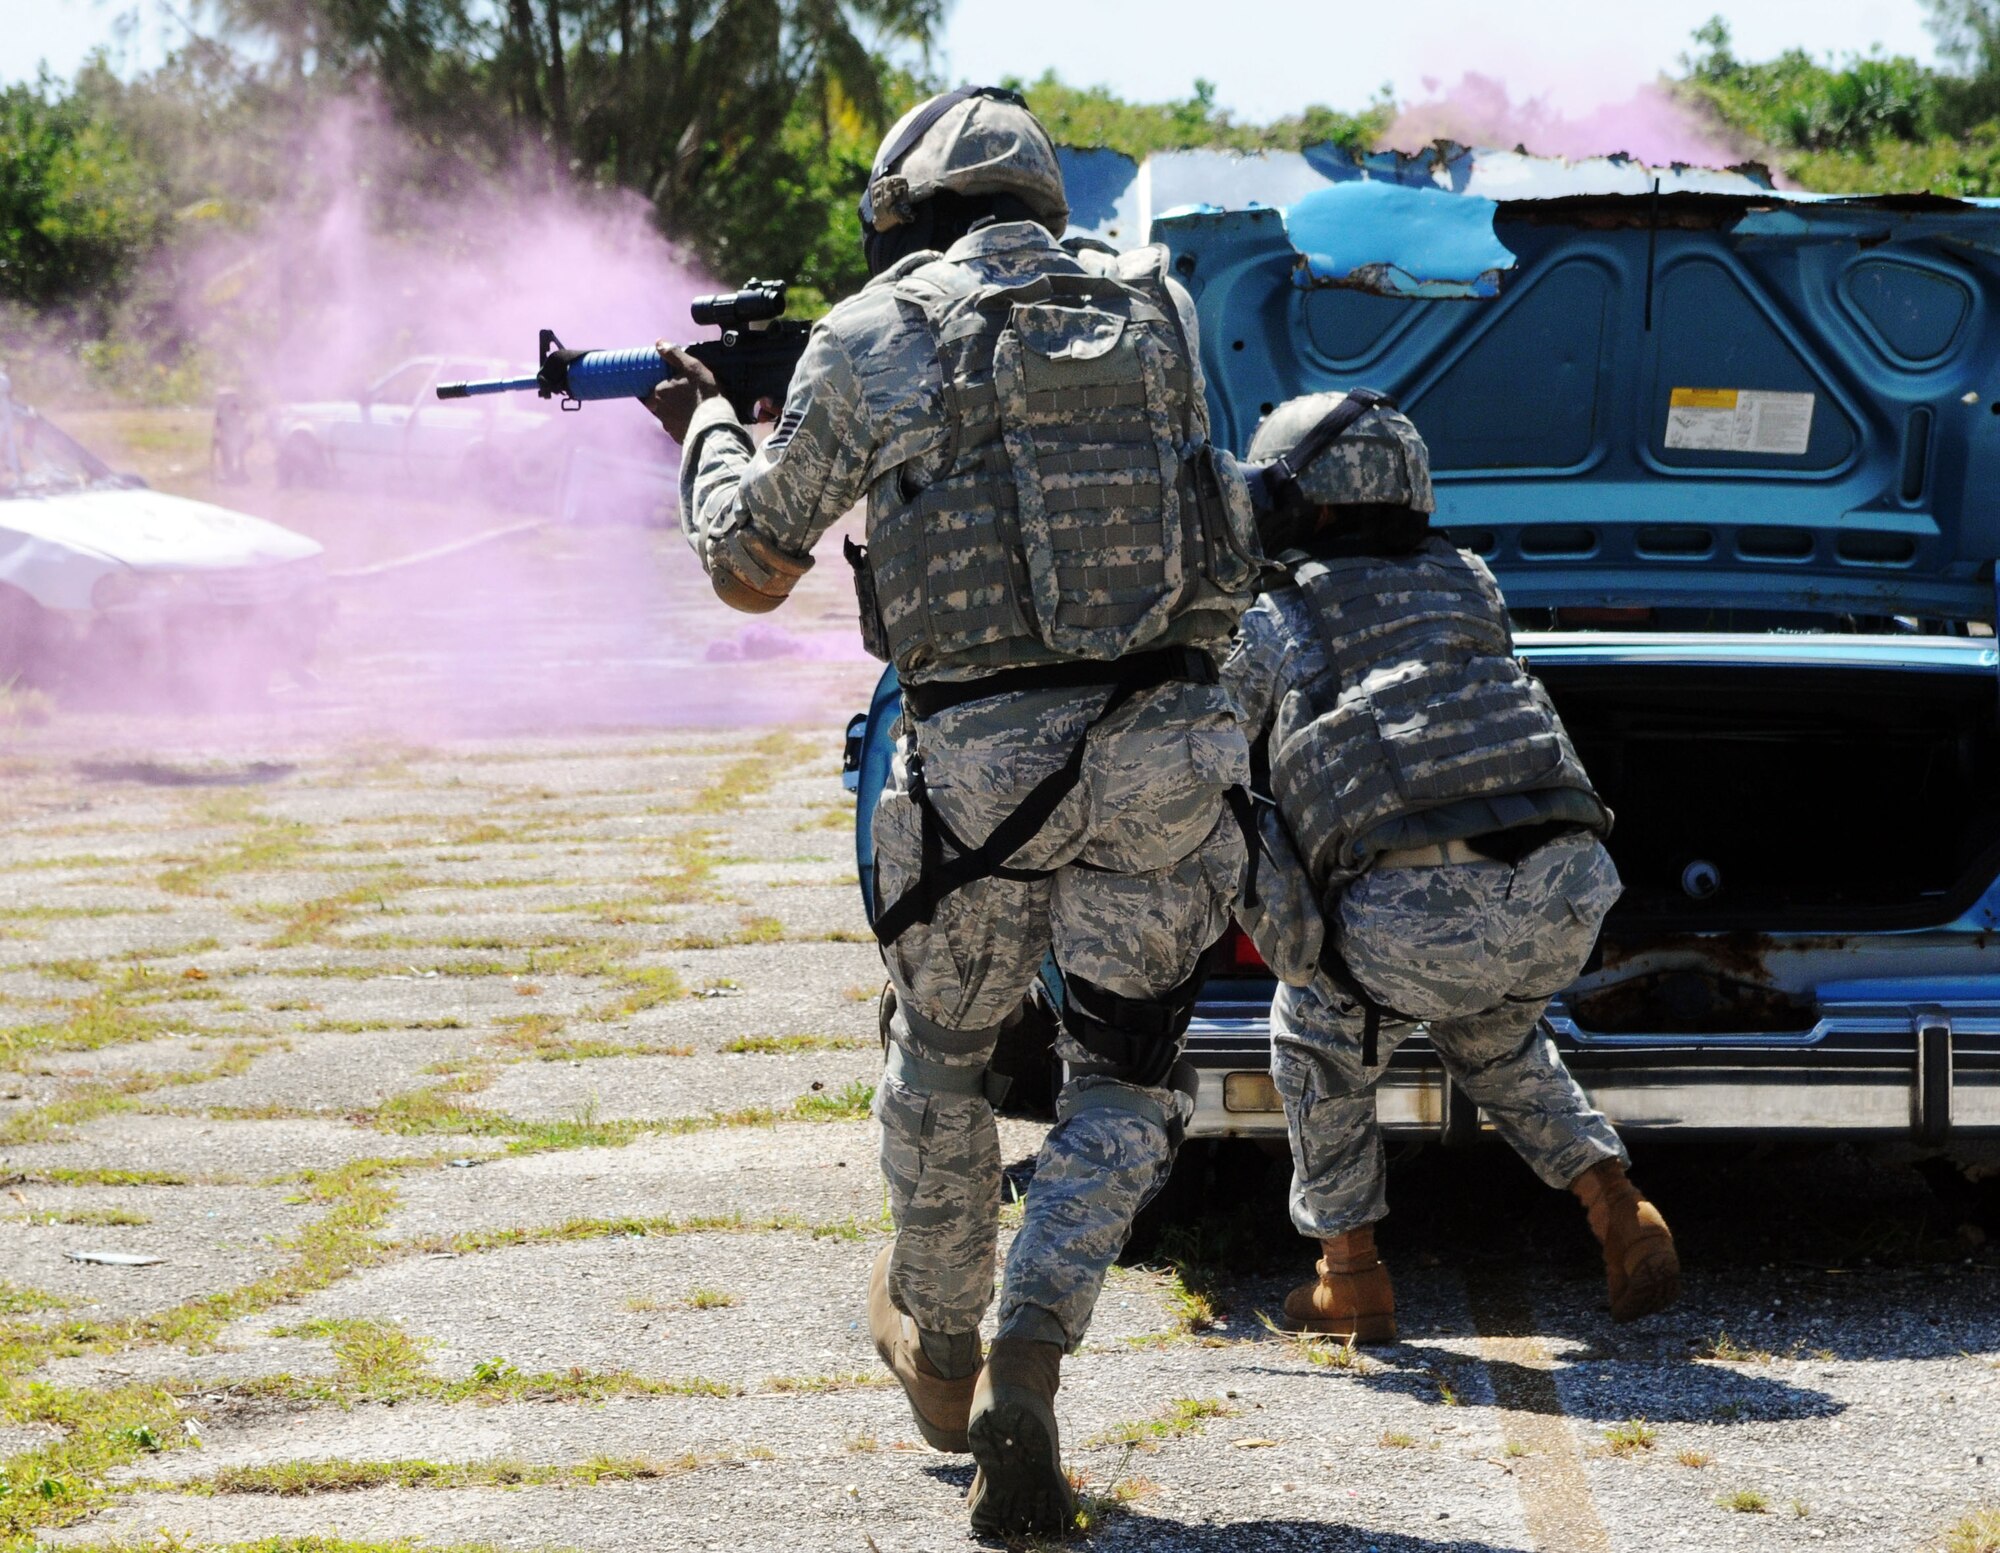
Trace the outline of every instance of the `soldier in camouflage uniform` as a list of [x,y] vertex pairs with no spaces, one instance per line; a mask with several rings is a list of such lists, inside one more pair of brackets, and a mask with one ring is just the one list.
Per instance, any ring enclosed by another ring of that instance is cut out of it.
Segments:
[[[1192,305],[1156,248],[1125,256],[1057,240],[1068,219],[1054,148],[1014,94],[980,89],[931,100],[895,126],[876,161],[862,214],[873,280],[815,326],[774,433],[756,447],[690,356],[662,347],[675,374],[652,402],[684,444],[682,523],[721,596],[739,609],[773,609],[811,564],[814,542],[858,501],[867,500],[867,550],[852,549],[866,643],[897,667],[905,691],[899,757],[874,819],[876,923],[895,997],[886,1073],[875,1100],[896,1239],[875,1266],[868,1309],[879,1353],[903,1385],[926,1441],[975,1455],[972,1524],[981,1533],[1061,1532],[1075,1516],[1052,1411],[1060,1358],[1082,1341],[1104,1276],[1142,1203],[1165,1179],[1189,1103],[1174,1079],[1202,955],[1224,932],[1248,854],[1228,799],[1248,781],[1248,749],[1214,667],[1261,574],[1247,486],[1231,458],[1209,447]],[[989,1058],[1049,952],[1065,973],[1064,1045],[1069,1072],[1005,1270],[996,1338],[982,1365],[978,1327],[993,1298],[1001,1172]]]
[[[1284,1309],[1294,1329],[1348,1333],[1361,1343],[1394,1341],[1393,1291],[1374,1247],[1373,1224],[1387,1213],[1375,1092],[1394,1047],[1421,1022],[1449,1075],[1547,1184],[1576,1190],[1604,1247],[1614,1317],[1625,1321],[1661,1308],[1677,1295],[1679,1266],[1665,1224],[1625,1177],[1626,1152],[1567,1071],[1541,1018],[1549,1000],[1579,973],[1621,885],[1601,839],[1611,824],[1542,688],[1514,656],[1505,607],[1489,569],[1426,529],[1433,506],[1426,449],[1412,424],[1378,396],[1360,391],[1291,401],[1270,414],[1253,438],[1249,460],[1285,460],[1266,539],[1292,569],[1293,583],[1267,593],[1245,617],[1223,675],[1267,764],[1282,826],[1265,826],[1276,874],[1304,874],[1304,890],[1267,889],[1245,923],[1282,981],[1272,1009],[1273,1077],[1283,1099],[1294,1163],[1291,1212],[1298,1230],[1323,1245],[1318,1280],[1292,1292]],[[1292,464],[1307,436],[1337,413],[1350,423],[1301,468]],[[1286,914],[1277,903],[1301,896],[1307,909]]]

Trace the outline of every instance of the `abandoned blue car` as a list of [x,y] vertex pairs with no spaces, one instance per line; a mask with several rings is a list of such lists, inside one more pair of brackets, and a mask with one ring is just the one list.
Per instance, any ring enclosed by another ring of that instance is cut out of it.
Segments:
[[[1599,1106],[1628,1134],[1820,1135],[1884,1141],[1975,1167],[2000,1158],[2000,665],[1994,635],[2000,504],[2000,207],[1933,197],[1827,198],[1773,190],[1754,173],[1645,168],[1621,158],[1574,165],[1440,146],[1421,156],[1155,157],[1142,175],[1099,152],[1071,166],[1079,223],[1114,242],[1160,241],[1197,302],[1216,440],[1240,451],[1269,407],[1298,394],[1365,383],[1394,395],[1430,442],[1442,529],[1489,561],[1508,596],[1522,652],[1552,693],[1589,771],[1618,818],[1609,843],[1627,885],[1590,966],[1549,1012],[1563,1054]],[[1238,934],[1206,987],[1188,1042],[1201,1081],[1191,1137],[1283,1137],[1283,1118],[1267,1072],[1269,977]],[[1398,1051],[1378,1104],[1391,1133],[1466,1143],[1482,1125],[1419,1039]],[[869,880],[871,808],[887,772],[899,699],[892,670],[852,733],[861,879]]]

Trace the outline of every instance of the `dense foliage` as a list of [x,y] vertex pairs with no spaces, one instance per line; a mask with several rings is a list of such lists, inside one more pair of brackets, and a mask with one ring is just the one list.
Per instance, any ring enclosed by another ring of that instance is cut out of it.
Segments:
[[1948,69],[1938,70],[1905,57],[1872,54],[1833,64],[1794,48],[1769,61],[1749,62],[1736,57],[1727,23],[1718,16],[1697,31],[1679,88],[1684,100],[1715,120],[1746,153],[1763,157],[1799,186],[1828,192],[1919,191],[1980,196],[2000,192],[2000,0],[1926,0]]
[[114,286],[131,264],[150,247],[161,220],[150,179],[117,126],[91,115],[77,98],[64,95],[47,78],[0,92],[0,296],[37,306],[93,297]]
[[[218,234],[258,230],[275,210],[309,209],[319,190],[360,173],[309,152],[307,131],[333,102],[365,104],[369,123],[393,125],[397,156],[365,170],[371,217],[384,232],[420,232],[439,195],[501,181],[624,188],[643,196],[663,230],[721,276],[787,275],[807,302],[848,293],[864,276],[853,208],[879,135],[900,112],[936,86],[930,53],[951,0],[196,0],[197,30],[163,67],[129,81],[95,60],[69,84],[46,79],[0,92],[0,332],[17,358],[24,341],[52,345],[122,381],[180,393],[201,353],[177,300],[216,277],[193,274],[188,259]],[[1832,62],[1796,49],[1764,62],[1739,59],[1720,17],[1699,30],[1673,91],[1745,155],[1764,157],[1795,183],[1814,188],[2000,193],[2000,0],[1926,0],[1944,66],[1878,54]],[[1197,145],[1249,149],[1374,144],[1394,114],[1387,95],[1351,114],[1316,106],[1267,126],[1234,121],[1203,80],[1181,101],[1137,104],[1048,75],[1019,85],[1059,141],[1133,154]]]

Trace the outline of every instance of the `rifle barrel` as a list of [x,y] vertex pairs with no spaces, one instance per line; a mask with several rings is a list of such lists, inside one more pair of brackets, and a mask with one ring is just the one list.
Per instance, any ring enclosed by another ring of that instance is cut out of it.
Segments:
[[521,391],[535,391],[541,386],[537,376],[531,375],[519,378],[469,381],[437,384],[436,397],[440,399],[454,399]]

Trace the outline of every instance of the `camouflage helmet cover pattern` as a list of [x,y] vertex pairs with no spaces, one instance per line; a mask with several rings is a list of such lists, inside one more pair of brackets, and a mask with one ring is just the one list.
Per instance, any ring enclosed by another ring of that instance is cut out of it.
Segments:
[[[886,231],[913,219],[913,207],[941,192],[969,195],[1011,194],[1021,199],[1043,225],[1059,237],[1068,225],[1069,211],[1057,154],[1043,126],[1022,103],[1003,97],[973,96],[949,108],[891,169],[877,173],[870,182],[868,203],[875,230]],[[911,123],[929,107],[928,101],[908,111],[887,134],[877,157],[878,167]]]
[[[1427,448],[1413,424],[1402,413],[1384,406],[1368,410],[1299,474],[1299,490],[1315,504],[1389,504],[1429,514],[1435,510]],[[1345,393],[1332,392],[1296,397],[1278,406],[1258,426],[1246,456],[1251,463],[1267,462],[1293,450],[1314,426],[1345,400]]]

